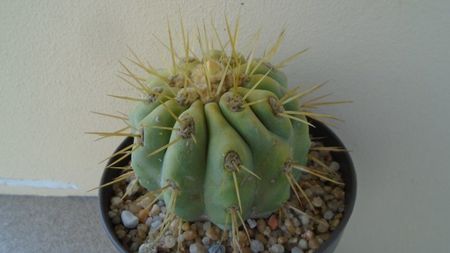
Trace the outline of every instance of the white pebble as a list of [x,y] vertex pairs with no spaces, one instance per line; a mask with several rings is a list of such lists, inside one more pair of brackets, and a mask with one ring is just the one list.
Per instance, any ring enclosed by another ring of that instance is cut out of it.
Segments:
[[333,219],[334,215],[335,215],[331,210],[327,210],[324,214],[323,216],[326,220],[330,220]]
[[163,246],[164,248],[168,248],[168,249],[172,248],[176,245],[176,241],[174,237],[172,236],[168,236],[164,238],[164,242]]
[[208,248],[208,253],[225,253],[225,248],[224,246],[219,244],[215,244]]
[[158,229],[162,222],[162,218],[158,216],[156,216],[152,219],[151,224],[150,226],[152,230]]
[[157,252],[155,246],[154,248],[151,244],[146,243],[142,244],[139,248],[138,253],[155,253]]
[[192,253],[204,253],[205,251],[204,247],[202,245],[195,243],[193,244],[191,244],[189,248],[189,252]]
[[248,219],[247,222],[250,228],[253,229],[257,226],[257,222],[253,219]]
[[258,240],[251,240],[250,245],[251,251],[255,253],[260,252],[262,252],[264,250],[264,246],[263,243]]
[[271,246],[269,250],[272,253],[284,253],[284,247],[280,244],[275,244]]
[[310,218],[306,215],[302,215],[301,218],[301,223],[306,226],[307,225],[309,224],[310,220]]
[[299,247],[304,250],[308,249],[308,244],[307,240],[303,239],[300,239],[299,243],[298,244]]
[[267,236],[269,236],[271,232],[270,228],[268,226],[266,227],[265,228],[263,234]]
[[137,217],[132,213],[130,211],[124,210],[121,214],[121,219],[123,224],[126,228],[133,229],[138,225],[139,221]]
[[339,163],[338,163],[335,161],[334,161],[330,163],[329,168],[334,171],[335,171],[339,170],[340,166]]
[[122,199],[118,197],[113,197],[111,200],[111,204],[114,206],[118,206],[122,203]]
[[151,216],[147,218],[145,222],[145,223],[149,228],[151,226],[152,218]]
[[297,247],[295,247],[291,249],[291,253],[304,253],[304,251]]

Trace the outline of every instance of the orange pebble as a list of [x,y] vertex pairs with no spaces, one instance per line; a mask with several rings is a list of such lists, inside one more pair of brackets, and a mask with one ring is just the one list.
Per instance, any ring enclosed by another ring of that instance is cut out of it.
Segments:
[[138,214],[139,221],[142,223],[146,223],[145,222],[148,217],[148,215],[149,211],[146,209],[141,209]]
[[278,220],[276,215],[273,215],[269,218],[268,223],[268,224],[271,229],[271,230],[275,230],[278,226]]

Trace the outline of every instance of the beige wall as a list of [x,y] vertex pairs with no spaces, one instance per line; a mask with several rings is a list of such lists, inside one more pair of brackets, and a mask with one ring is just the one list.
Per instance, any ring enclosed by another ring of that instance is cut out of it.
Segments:
[[[84,131],[116,129],[118,125],[90,114],[91,110],[111,112],[129,110],[130,104],[109,99],[105,94],[134,94],[115,76],[119,68],[118,61],[128,56],[127,44],[156,65],[161,65],[160,54],[162,47],[154,40],[152,33],[166,39],[165,16],[177,23],[177,11],[179,5],[188,27],[204,18],[209,19],[209,12],[216,14],[218,24],[223,27],[222,13],[225,8],[233,16],[241,6],[243,39],[259,27],[263,27],[262,42],[273,40],[284,23],[288,28],[288,38],[277,59],[281,59],[299,49],[310,48],[309,52],[299,61],[286,67],[286,71],[292,83],[331,81],[322,93],[335,92],[335,99],[354,99],[354,105],[331,108],[327,111],[347,120],[335,130],[351,150],[358,171],[359,187],[358,204],[352,223],[352,240],[363,239],[370,231],[364,228],[369,226],[375,231],[386,231],[378,235],[380,246],[374,241],[366,242],[368,247],[376,247],[384,252],[426,252],[430,243],[440,248],[442,236],[450,234],[447,216],[442,218],[444,223],[429,217],[438,217],[449,210],[450,151],[450,90],[449,86],[450,60],[450,1],[409,1],[405,0],[383,1],[225,1],[229,4],[205,0],[186,3],[166,1],[3,1],[0,11],[0,193],[59,195],[87,195],[86,190],[97,185],[102,168],[97,162],[112,152],[119,139],[93,143],[94,137],[84,135]],[[402,234],[405,229],[415,231],[412,236],[402,236],[402,246],[395,246],[390,236]],[[421,234],[419,229],[431,227],[430,236]],[[45,188],[22,187],[16,184],[39,185]],[[53,186],[79,189],[47,189]],[[353,244],[349,243],[347,252],[354,252]],[[413,246],[420,240],[427,244]],[[394,230],[390,224],[399,225]]]

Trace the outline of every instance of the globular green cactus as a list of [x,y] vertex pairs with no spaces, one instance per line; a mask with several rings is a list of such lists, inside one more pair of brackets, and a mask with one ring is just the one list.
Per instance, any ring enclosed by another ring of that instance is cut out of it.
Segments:
[[290,99],[294,94],[288,94],[286,75],[262,59],[247,61],[238,54],[227,56],[224,52],[215,50],[206,53],[202,59],[186,58],[174,66],[172,74],[164,74],[164,70],[144,84],[148,99],[139,103],[129,116],[134,133],[139,135],[134,141],[139,144],[132,152],[131,165],[142,185],[152,192],[168,185],[174,190],[164,192],[164,199],[168,204],[176,198],[174,209],[176,215],[186,220],[195,220],[206,217],[219,226],[225,226],[230,213],[235,211],[243,218],[264,216],[278,209],[290,196],[291,179],[297,180],[300,174],[292,171],[292,164],[305,165],[310,142],[306,117],[300,114],[298,100]]
[[[128,121],[134,138],[134,144],[116,154],[131,155],[131,167],[143,187],[155,193],[166,202],[170,214],[189,221],[208,219],[222,228],[237,226],[249,217],[263,217],[281,208],[290,197],[291,191],[297,195],[302,191],[298,183],[302,171],[313,173],[305,167],[311,142],[309,135],[309,123],[306,116],[327,116],[304,111],[320,104],[316,102],[320,97],[301,106],[299,100],[322,85],[318,85],[301,92],[297,88],[289,89],[286,75],[279,69],[302,52],[300,52],[276,65],[269,64],[284,37],[283,31],[272,47],[268,48],[262,58],[253,58],[254,50],[245,58],[236,49],[238,31],[232,31],[227,24],[228,43],[219,42],[220,50],[212,50],[206,36],[198,35],[202,56],[196,56],[191,49],[183,27],[182,32],[184,54],[182,58],[174,49],[172,35],[169,31],[172,65],[164,70],[157,70],[146,64],[135,55],[131,60],[151,76],[147,78],[139,77],[124,66],[126,76],[134,80],[131,84],[143,94],[144,98],[115,97],[137,101],[137,105],[126,118],[115,116]],[[224,45],[230,46],[228,51]],[[319,177],[326,178],[316,173]]]

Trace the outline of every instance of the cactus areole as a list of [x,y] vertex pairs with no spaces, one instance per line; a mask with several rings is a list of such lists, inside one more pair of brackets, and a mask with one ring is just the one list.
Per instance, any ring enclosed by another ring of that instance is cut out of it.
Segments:
[[139,89],[146,95],[129,114],[129,119],[135,139],[131,157],[131,166],[141,185],[150,191],[158,192],[176,216],[189,221],[207,219],[221,227],[230,227],[233,221],[238,223],[250,217],[261,217],[276,211],[290,198],[290,187],[299,180],[300,172],[292,169],[293,165],[301,166],[306,164],[310,141],[307,120],[300,110],[298,98],[300,94],[288,89],[286,75],[277,68],[266,62],[266,58],[257,59],[245,58],[234,50],[228,55],[222,50],[208,50],[201,58],[187,57],[174,64],[172,69],[159,71],[147,69],[153,75],[148,79],[139,81]]

